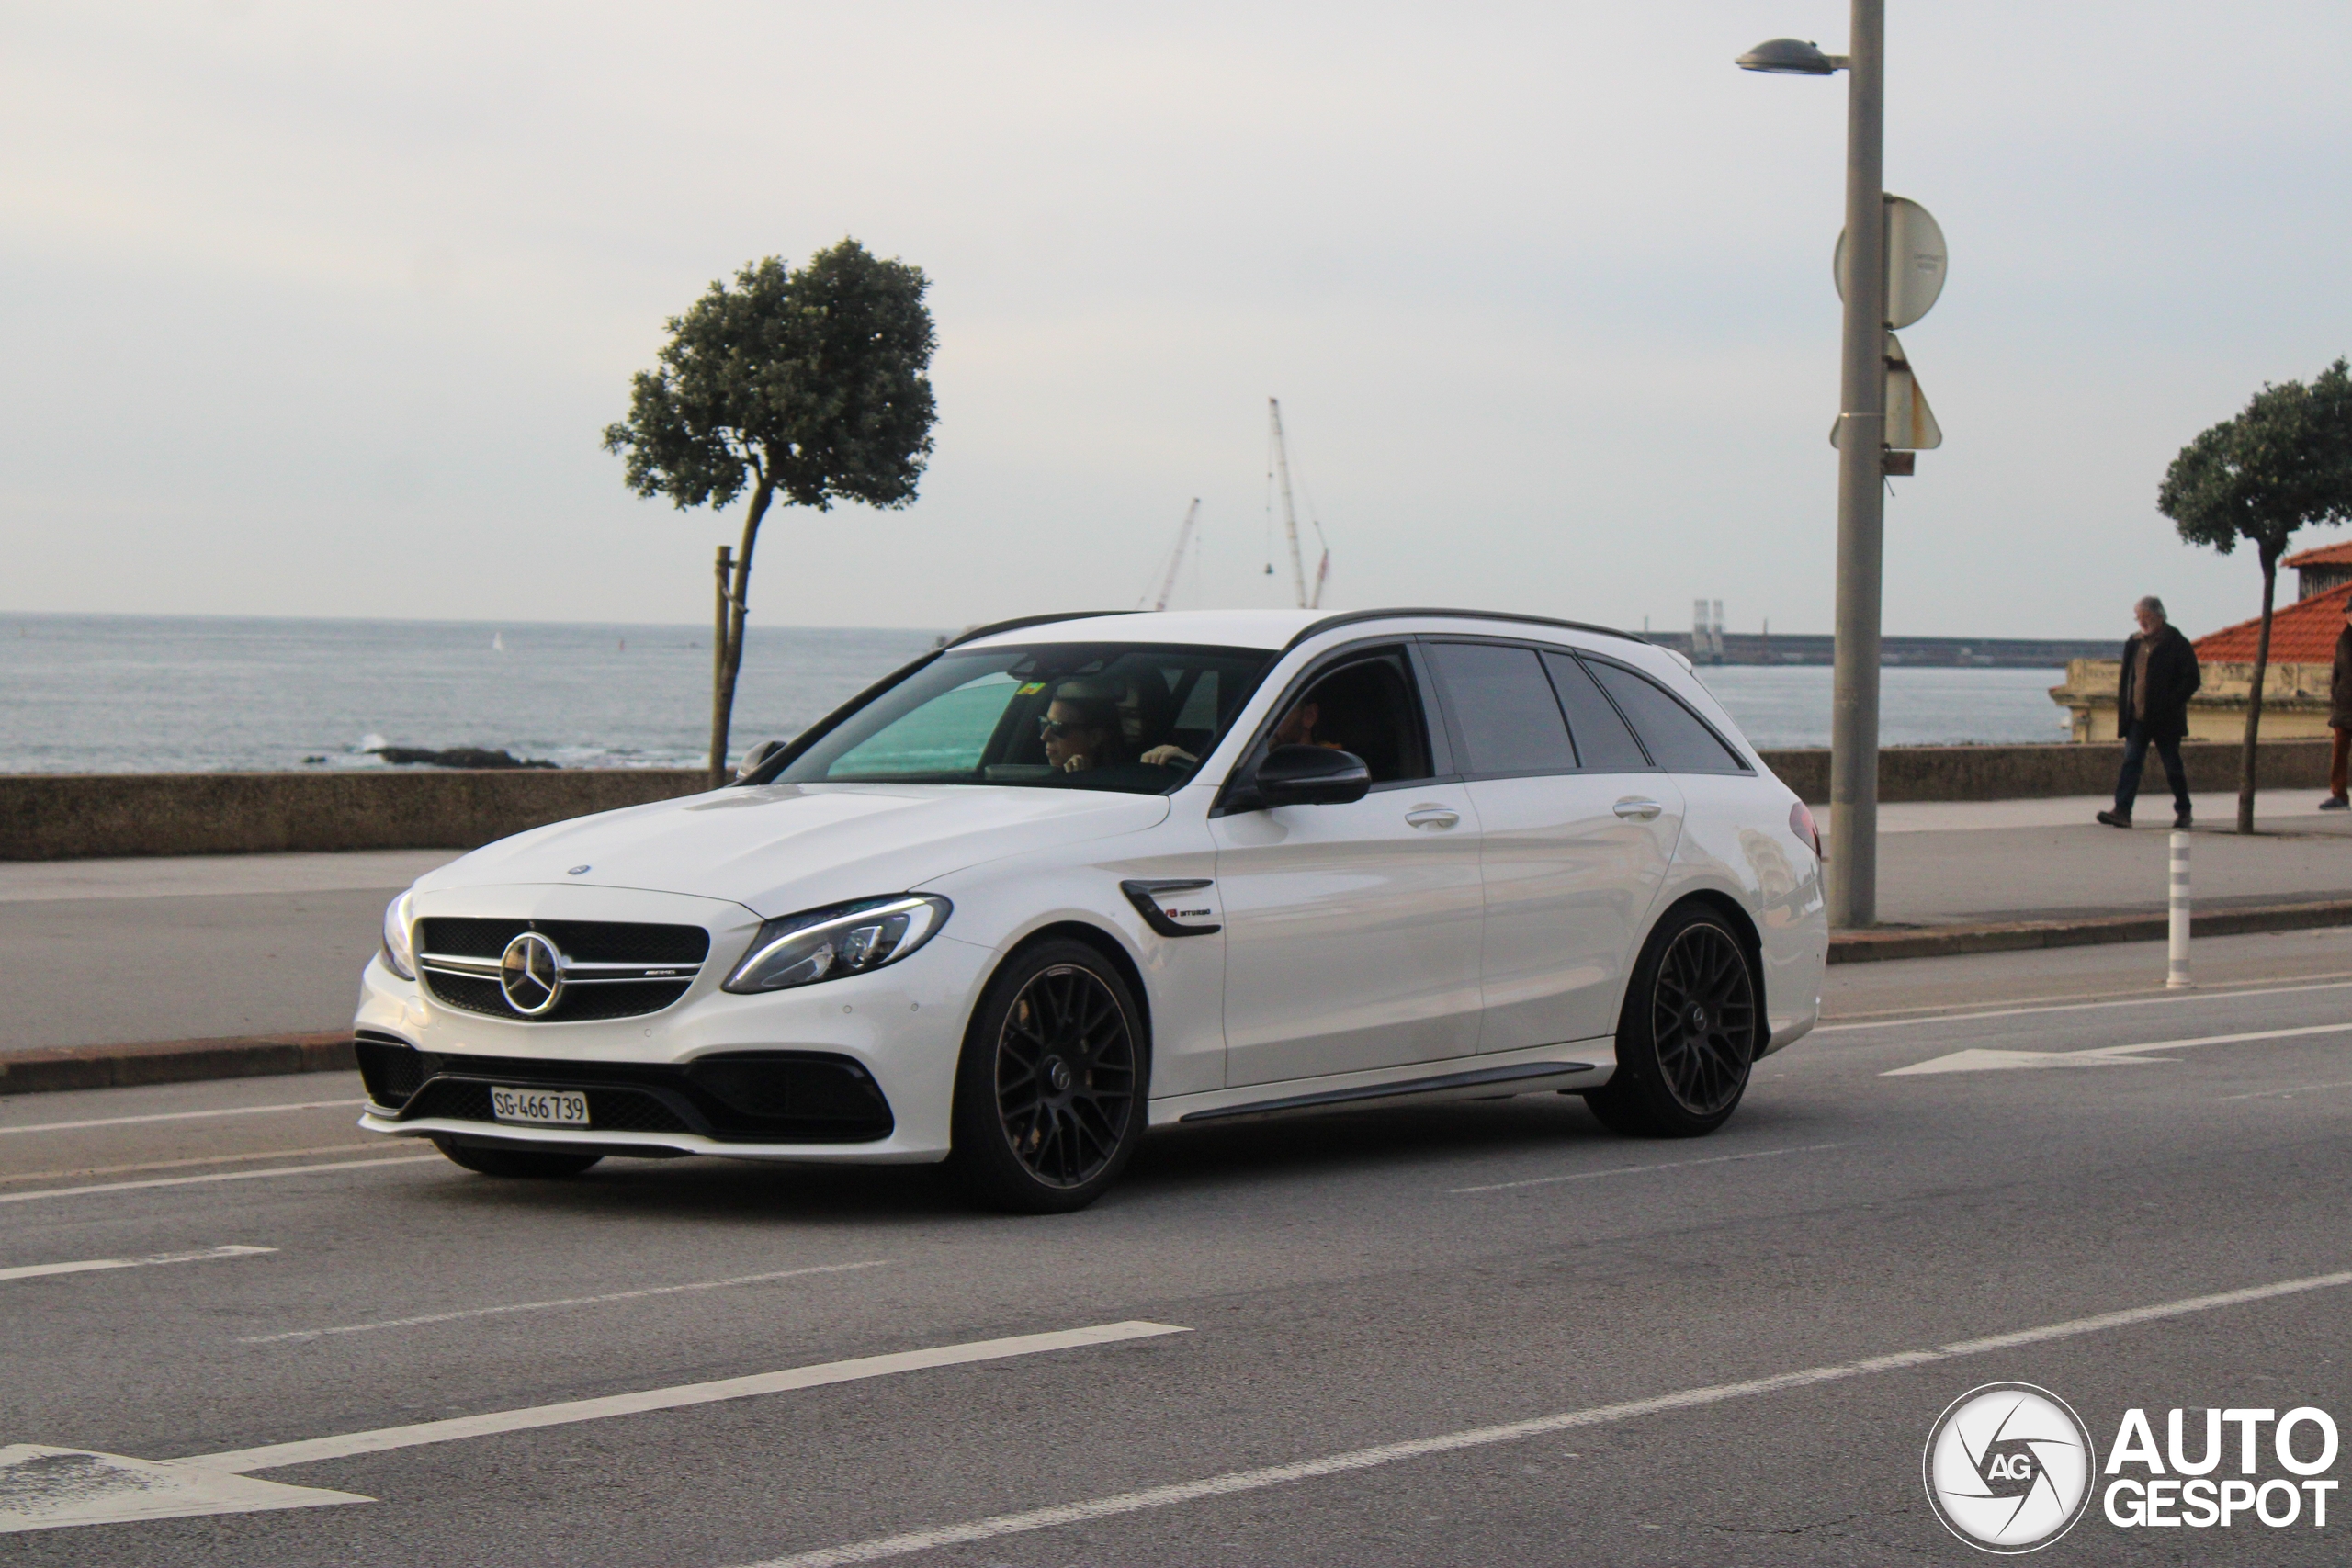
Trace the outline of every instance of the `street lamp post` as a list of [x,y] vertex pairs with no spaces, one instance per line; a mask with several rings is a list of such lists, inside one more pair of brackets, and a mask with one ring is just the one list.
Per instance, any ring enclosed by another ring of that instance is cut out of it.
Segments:
[[1833,57],[1799,39],[1772,39],[1737,60],[1741,68],[1780,73],[1826,75],[1845,68],[1849,76],[1846,226],[1837,557],[1828,906],[1832,926],[1853,929],[1875,924],[1877,790],[1882,617],[1886,305],[1885,226],[1882,179],[1883,0],[1851,0],[1849,57]]

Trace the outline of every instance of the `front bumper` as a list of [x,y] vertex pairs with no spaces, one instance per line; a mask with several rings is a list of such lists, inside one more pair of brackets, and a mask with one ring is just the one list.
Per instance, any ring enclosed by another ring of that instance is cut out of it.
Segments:
[[[684,996],[656,1013],[558,1023],[496,1018],[451,1007],[374,959],[365,969],[354,1032],[382,1066],[413,1051],[405,1077],[368,1072],[370,1097],[360,1127],[394,1137],[438,1135],[539,1146],[835,1163],[922,1163],[943,1159],[949,1151],[955,1072],[966,1021],[992,953],[943,933],[906,960],[871,973],[775,993],[734,996],[718,988],[757,931],[758,920],[738,906],[679,899],[658,914],[704,924],[713,934],[709,960]],[[581,1089],[589,1097],[590,1124],[560,1128],[495,1122],[488,1105],[490,1087]],[[636,894],[629,913],[639,919],[649,899],[671,897]]]

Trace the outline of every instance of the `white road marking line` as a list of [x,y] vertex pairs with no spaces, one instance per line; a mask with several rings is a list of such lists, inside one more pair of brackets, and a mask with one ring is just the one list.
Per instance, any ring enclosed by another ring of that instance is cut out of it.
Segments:
[[147,1179],[51,1190],[26,1193],[0,1194],[0,1203],[24,1202],[60,1197],[254,1179],[356,1168],[423,1163],[440,1159],[438,1154],[335,1162],[251,1171],[221,1173],[201,1176]]
[[1883,1073],[1878,1076],[1903,1076],[2030,1068],[2144,1065],[2165,1059],[2145,1057],[2140,1053],[2352,1032],[2351,1022],[2240,1032],[2101,1047],[2057,1053],[1977,1048],[1967,1049]]
[[2350,1270],[2081,1318],[2007,1334],[1730,1383],[1689,1389],[1655,1397],[1363,1449],[1287,1464],[1262,1467],[1068,1504],[918,1530],[768,1559],[745,1568],[838,1568],[1015,1534],[1262,1489],[1420,1458],[1752,1397],[2190,1314],[2352,1283]]
[[851,1272],[887,1265],[888,1260],[867,1260],[850,1263],[805,1267],[752,1275],[605,1293],[597,1295],[463,1309],[397,1319],[243,1337],[237,1343],[254,1345],[313,1340],[322,1337],[348,1335],[385,1329],[418,1326],[485,1316],[534,1312],[718,1290],[806,1276]]
[[215,1472],[239,1473],[477,1437],[687,1406],[937,1368],[1190,1332],[1191,1328],[1144,1321],[1123,1322],[836,1361],[760,1374],[384,1428],[187,1458],[172,1462]]
[[127,1258],[100,1259],[0,1268],[0,1280],[62,1275],[125,1269],[169,1265],[220,1258],[275,1253],[277,1249],[266,1247],[230,1245],[207,1249]]
[[322,1101],[246,1106],[210,1110],[137,1115],[0,1127],[0,1135],[49,1132],[321,1109],[341,1109],[365,1105],[363,1098]]
[[1815,1035],[1859,1031],[1885,1030],[1917,1025],[2137,1006],[2187,1003],[2352,988],[2352,980],[2249,989],[2206,988],[2191,993],[2162,993],[2142,997],[2014,1007],[1996,1010],[1951,1011],[1817,1025],[1810,1033]]
[[2217,1103],[2223,1103],[2267,1098],[2289,1098],[2299,1094],[2342,1089],[2352,1088],[2352,1081],[2345,1081],[2298,1086],[2286,1089],[2259,1091],[2221,1097]]
[[1845,1145],[1833,1143],[1640,1166],[1609,1168],[1448,1190],[1450,1194],[1482,1193],[1642,1173],[1751,1160],[1835,1149]]
[[301,1156],[319,1154],[350,1152],[381,1145],[361,1142],[347,1142],[340,1145],[294,1149],[278,1149],[253,1153],[195,1157],[98,1168],[85,1168],[0,1176],[0,1185],[81,1177],[122,1174],[133,1172]]

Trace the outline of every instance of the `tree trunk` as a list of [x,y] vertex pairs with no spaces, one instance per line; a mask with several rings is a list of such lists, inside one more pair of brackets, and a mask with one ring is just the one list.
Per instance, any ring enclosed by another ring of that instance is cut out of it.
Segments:
[[716,554],[715,614],[713,652],[713,686],[714,701],[710,750],[708,761],[709,787],[718,788],[725,783],[724,773],[730,703],[722,702],[721,694],[726,685],[726,656],[732,552],[729,547],[719,546]]
[[2278,552],[2265,547],[2259,553],[2263,577],[2262,607],[2251,691],[2244,735],[2236,830],[2242,834],[2254,834],[2258,730],[2271,638]]
[[734,563],[731,588],[722,607],[727,621],[716,676],[710,765],[710,788],[719,788],[728,782],[727,755],[732,705],[738,682],[748,609],[748,589],[758,530],[774,494],[774,485],[763,472],[753,494]]

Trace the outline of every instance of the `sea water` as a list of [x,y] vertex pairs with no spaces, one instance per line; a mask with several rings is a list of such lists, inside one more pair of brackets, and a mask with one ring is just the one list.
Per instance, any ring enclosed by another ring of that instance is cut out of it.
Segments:
[[[707,757],[711,674],[709,629],[666,626],[25,615],[0,615],[0,773],[281,770],[385,766],[370,747],[481,747],[569,766],[694,766]],[[748,632],[730,749],[795,733],[877,678],[935,645],[941,630],[765,627],[754,622]],[[2062,671],[1894,668],[1884,671],[1881,737],[1887,745],[2063,739],[2064,714],[2046,695]],[[1699,673],[1758,747],[1826,745],[1831,671],[1815,667],[1718,666]]]

